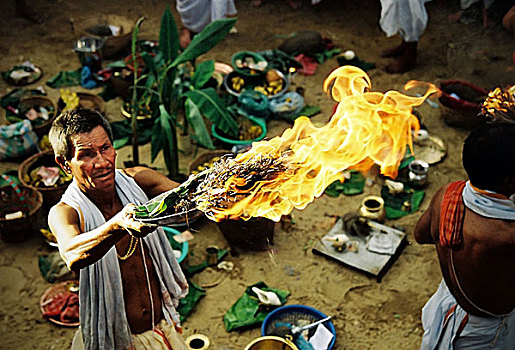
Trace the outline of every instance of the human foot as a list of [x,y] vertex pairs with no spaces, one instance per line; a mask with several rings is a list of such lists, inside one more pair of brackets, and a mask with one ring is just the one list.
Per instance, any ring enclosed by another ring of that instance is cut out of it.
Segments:
[[257,8],[263,5],[265,1],[266,0],[252,0],[251,2],[251,6]]
[[380,57],[386,58],[393,57],[398,57],[403,55],[405,51],[406,47],[406,43],[403,41],[401,44],[395,47],[391,48],[385,50],[380,53]]
[[285,0],[285,1],[290,7],[291,8],[295,10],[299,9],[301,6],[301,5],[300,1],[296,0]]
[[463,10],[461,10],[457,12],[448,16],[448,21],[452,23],[457,23],[460,19],[463,13]]
[[23,1],[16,1],[16,15],[23,18],[27,19],[35,23],[42,23],[44,19],[42,15],[33,10],[26,2],[22,0]]
[[405,44],[405,50],[403,54],[397,60],[390,64],[386,67],[386,71],[391,74],[402,73],[406,72],[412,69],[416,66],[416,54],[417,42],[410,42]]
[[180,45],[182,48],[186,48],[191,42],[192,34],[190,30],[186,28],[182,28],[180,32],[179,38],[180,40]]

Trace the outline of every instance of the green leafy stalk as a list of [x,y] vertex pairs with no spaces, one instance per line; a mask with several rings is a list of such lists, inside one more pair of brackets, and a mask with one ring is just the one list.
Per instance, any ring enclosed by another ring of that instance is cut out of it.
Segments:
[[134,165],[139,165],[138,137],[137,126],[137,113],[138,115],[137,102],[138,98],[137,95],[138,73],[138,66],[136,44],[138,39],[139,31],[140,26],[145,19],[145,17],[140,17],[137,21],[135,27],[133,31],[131,48],[134,71],[133,91],[132,95],[131,116],[132,140],[132,149]]

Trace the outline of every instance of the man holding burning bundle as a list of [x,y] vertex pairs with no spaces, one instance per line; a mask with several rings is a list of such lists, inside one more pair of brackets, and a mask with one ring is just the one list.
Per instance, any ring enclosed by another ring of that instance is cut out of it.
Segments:
[[421,311],[424,330],[421,349],[515,349],[515,153],[515,125],[500,124],[483,127],[471,133],[465,141],[463,149],[463,164],[470,181],[459,181],[446,185],[435,193],[428,210],[420,217],[414,233],[417,242],[435,244],[443,276],[440,286]]
[[187,294],[188,285],[162,228],[143,224],[133,219],[134,204],[141,204],[153,197],[178,185],[155,171],[142,167],[129,168],[122,171],[115,169],[116,152],[112,143],[113,139],[110,127],[106,119],[94,110],[75,110],[65,112],[56,118],[49,133],[49,138],[55,153],[55,159],[65,172],[73,175],[74,180],[64,194],[60,202],[51,209],[49,215],[49,226],[57,238],[60,254],[70,269],[80,271],[80,321],[82,337],[77,332],[72,349],[188,349],[177,330],[179,326],[178,301]]

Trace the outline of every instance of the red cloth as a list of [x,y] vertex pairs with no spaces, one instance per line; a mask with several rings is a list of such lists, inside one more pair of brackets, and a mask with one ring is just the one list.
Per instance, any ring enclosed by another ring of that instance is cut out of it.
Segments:
[[465,207],[462,198],[462,193],[466,183],[466,181],[457,181],[449,184],[443,196],[440,213],[439,234],[439,241],[442,246],[451,248],[459,246],[462,241],[462,230]]
[[51,318],[59,320],[63,322],[69,323],[73,323],[79,321],[79,299],[76,293],[67,292],[63,292],[53,297],[51,301],[46,308],[46,310],[42,317],[47,318]]
[[303,54],[298,54],[300,55],[295,56],[295,60],[301,63],[303,67],[297,71],[299,72],[306,75],[314,75],[318,64],[315,59],[309,56],[307,56]]

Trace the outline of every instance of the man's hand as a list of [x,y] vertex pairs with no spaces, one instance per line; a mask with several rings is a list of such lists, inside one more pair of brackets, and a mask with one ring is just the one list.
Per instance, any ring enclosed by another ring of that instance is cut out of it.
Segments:
[[152,224],[144,223],[139,221],[134,218],[134,214],[137,208],[135,204],[129,203],[116,215],[118,224],[122,228],[126,230],[132,235],[136,237],[144,237],[155,230],[157,226]]

